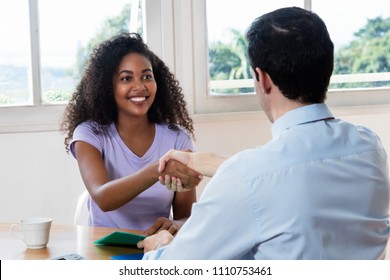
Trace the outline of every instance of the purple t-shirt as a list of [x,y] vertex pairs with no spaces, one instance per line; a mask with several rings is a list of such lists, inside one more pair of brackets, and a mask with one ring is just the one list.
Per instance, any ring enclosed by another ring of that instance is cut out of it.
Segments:
[[[93,123],[89,121],[80,124],[75,130],[70,146],[70,150],[75,159],[74,144],[77,141],[83,141],[88,143],[98,149],[101,153],[109,176],[111,180],[118,179],[133,173],[150,164],[156,161],[170,149],[189,149],[194,151],[193,143],[190,137],[184,130],[176,131],[171,130],[165,125],[160,125],[156,124],[156,131],[154,140],[151,146],[144,156],[140,157],[134,154],[125,144],[122,140],[113,122],[104,132],[97,134],[92,130]],[[103,212],[95,202],[90,198],[88,203],[90,212],[89,224],[95,226],[122,228],[144,230],[151,226],[159,217],[169,217],[171,207],[174,195],[172,191],[167,190],[166,187],[157,182],[128,203],[113,211]]]

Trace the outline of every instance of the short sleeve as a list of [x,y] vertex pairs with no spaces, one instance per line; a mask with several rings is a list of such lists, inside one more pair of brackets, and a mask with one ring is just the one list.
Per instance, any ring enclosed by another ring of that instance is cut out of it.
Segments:
[[193,152],[197,151],[196,150],[193,142],[189,134],[183,130],[181,128],[178,132],[178,135],[176,143],[174,148],[177,150],[190,150]]
[[83,122],[77,126],[73,134],[73,136],[72,140],[70,144],[70,151],[72,155],[76,158],[74,147],[75,142],[79,141],[83,141],[93,146],[97,149],[102,153],[102,145],[100,137],[93,130],[93,123],[91,122]]

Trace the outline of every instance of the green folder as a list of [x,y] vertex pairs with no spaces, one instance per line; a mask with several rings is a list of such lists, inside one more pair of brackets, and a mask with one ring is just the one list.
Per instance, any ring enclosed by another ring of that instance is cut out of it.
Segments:
[[137,242],[142,240],[146,238],[148,236],[133,233],[125,232],[115,231],[93,242],[93,244],[97,245],[116,246],[133,246],[137,244]]

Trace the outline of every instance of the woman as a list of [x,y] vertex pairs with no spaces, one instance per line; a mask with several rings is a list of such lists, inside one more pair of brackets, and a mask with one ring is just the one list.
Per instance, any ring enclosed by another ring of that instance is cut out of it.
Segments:
[[[150,235],[162,229],[175,233],[190,215],[192,203],[196,201],[196,194],[194,190],[183,193],[175,193],[168,190],[158,182],[158,177],[162,175],[158,170],[158,159],[171,149],[193,150],[193,125],[188,113],[181,88],[168,68],[147,46],[138,34],[124,33],[102,43],[93,51],[84,74],[66,109],[61,125],[61,130],[66,133],[65,146],[77,160],[82,178],[89,193],[90,224],[96,226],[126,228],[144,230],[146,235]],[[180,177],[184,184],[197,185],[200,180],[199,174],[176,162],[172,162],[165,173]],[[173,219],[168,219],[172,208]],[[187,177],[186,172],[191,172]]]

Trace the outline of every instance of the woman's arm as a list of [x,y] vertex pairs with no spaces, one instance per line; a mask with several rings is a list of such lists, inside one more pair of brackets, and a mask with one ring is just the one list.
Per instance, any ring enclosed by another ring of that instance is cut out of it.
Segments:
[[197,189],[193,188],[188,191],[184,192],[175,192],[174,200],[172,205],[173,209],[173,218],[180,229],[181,227],[191,214],[192,206],[196,201],[196,190]]
[[88,191],[93,199],[103,211],[108,211],[117,209],[130,201],[157,181],[159,172],[158,172],[156,163],[142,169],[135,173],[125,177],[110,181],[105,165],[100,152],[94,146],[82,141],[77,141],[75,144],[75,152],[81,176]]
[[[157,182],[158,178],[161,174],[158,170],[158,161],[142,169],[137,172],[122,178],[110,180],[100,152],[94,146],[82,141],[77,141],[75,144],[75,151],[80,172],[85,185],[92,198],[103,211],[107,211],[114,210],[124,205],[133,199],[141,193]],[[187,173],[192,180],[186,182],[190,184],[199,184],[199,173],[191,170],[186,170],[190,173]],[[177,176],[177,171],[170,165],[167,167]]]
[[191,215],[192,205],[196,200],[196,191],[194,187],[190,190],[185,192],[175,192],[172,208],[173,208],[173,221],[167,218],[161,217],[149,228],[143,233],[147,236],[154,234],[163,230],[167,230],[170,234],[175,235],[189,217]]

